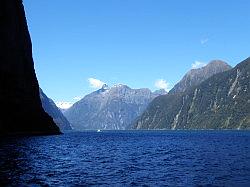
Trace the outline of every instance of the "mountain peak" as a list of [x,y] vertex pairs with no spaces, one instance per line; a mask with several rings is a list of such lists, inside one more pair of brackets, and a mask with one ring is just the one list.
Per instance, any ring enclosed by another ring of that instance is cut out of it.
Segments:
[[224,61],[220,60],[213,60],[209,62],[205,67],[208,67],[206,68],[211,67],[225,67],[231,69],[232,67]]
[[206,66],[196,69],[192,69],[185,74],[185,75],[180,82],[178,82],[170,92],[170,93],[183,92],[190,88],[199,84],[205,80],[218,73],[220,73],[231,69],[232,67],[225,62],[221,60],[211,60]]
[[120,84],[116,84],[112,86],[112,88],[125,89],[132,89],[130,87],[124,84],[118,83]]
[[128,86],[124,84],[118,83],[119,84],[114,84],[113,87],[128,87]]
[[164,89],[158,89],[160,90],[155,90],[153,93],[157,95],[163,95],[167,94],[167,91]]
[[107,84],[103,84],[103,86],[101,88],[94,92],[87,95],[87,96],[90,95],[94,94],[98,94],[106,92],[110,90],[109,86]]
[[[246,59],[233,68],[225,72],[218,73],[196,86],[191,87],[190,89],[182,93],[175,92],[175,94],[170,94],[156,98],[135,122],[134,124],[134,128],[139,129],[239,129],[250,129],[250,102],[249,98],[250,94],[250,86],[249,82],[250,76],[250,59]],[[227,65],[220,61],[213,61],[212,65],[227,66]],[[185,87],[190,81],[186,79],[186,85],[182,82]],[[206,75],[204,71],[200,72]]]
[[109,89],[109,86],[107,84],[103,84],[102,88],[100,89],[105,90]]
[[117,84],[107,89],[106,90],[107,86],[103,86],[103,88],[97,91],[93,92],[81,99],[78,103],[74,105],[64,113],[65,115],[72,125],[73,128],[77,130],[92,129],[108,129],[112,130],[119,129],[124,129],[128,128],[132,123],[146,108],[151,101],[156,97],[162,94],[159,93],[157,94],[151,92],[151,90],[147,88],[133,89],[125,85],[121,84]]
[[207,71],[214,70],[220,72],[218,71],[223,71],[231,69],[232,67],[224,61],[220,60],[213,60],[211,61],[206,65],[200,68],[195,69],[191,69],[186,75],[190,75],[192,76],[194,74],[200,74],[205,71]]

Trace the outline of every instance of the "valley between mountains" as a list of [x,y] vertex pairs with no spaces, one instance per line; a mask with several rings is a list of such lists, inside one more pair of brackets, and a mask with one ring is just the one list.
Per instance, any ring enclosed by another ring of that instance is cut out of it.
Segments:
[[40,96],[45,110],[51,116],[62,131],[73,129],[78,131],[87,130],[115,130],[138,129],[170,129],[174,130],[179,129],[250,129],[250,57],[233,68],[225,62],[220,60],[213,60],[204,67],[188,71],[183,77],[168,93],[164,90],[158,90],[154,92],[146,88],[137,89],[133,89],[126,85],[120,84],[110,87],[104,83],[102,88],[87,95],[67,110],[59,110],[56,106],[54,102],[50,99],[40,90]]
[[5,0],[1,7],[1,14],[3,22],[1,36],[1,47],[2,55],[0,56],[1,64],[1,89],[0,98],[3,110],[0,122],[0,133],[4,135],[11,134],[60,134],[60,131],[77,130],[77,131],[88,130],[97,130],[158,129],[250,129],[250,57],[244,60],[234,67],[221,60],[213,60],[204,67],[188,71],[183,77],[168,93],[164,90],[158,90],[154,92],[147,88],[134,89],[126,85],[121,84],[110,86],[103,84],[102,88],[87,95],[67,110],[61,110],[56,105],[39,87],[34,67],[34,63],[32,55],[32,45],[22,1],[9,1]]

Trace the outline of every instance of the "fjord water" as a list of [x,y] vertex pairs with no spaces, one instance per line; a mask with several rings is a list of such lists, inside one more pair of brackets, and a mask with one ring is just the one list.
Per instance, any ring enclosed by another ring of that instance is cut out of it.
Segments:
[[159,186],[163,185],[170,186],[250,186],[250,131],[103,131],[101,132],[77,132],[54,136],[24,137],[16,137],[1,139],[0,146],[0,181],[2,185],[22,185],[26,186],[30,185],[69,186],[83,185],[124,186],[140,186],[144,185],[153,186]]

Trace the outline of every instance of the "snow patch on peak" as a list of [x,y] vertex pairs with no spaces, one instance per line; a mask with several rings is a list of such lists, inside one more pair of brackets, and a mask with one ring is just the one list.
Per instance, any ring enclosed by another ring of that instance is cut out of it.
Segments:
[[68,109],[74,104],[72,102],[60,101],[59,101],[55,103],[58,108],[63,109]]
[[123,84],[119,83],[118,84],[114,84],[113,87],[121,87],[128,86]]
[[103,84],[102,88],[100,89],[107,90],[109,89],[109,87],[107,84]]

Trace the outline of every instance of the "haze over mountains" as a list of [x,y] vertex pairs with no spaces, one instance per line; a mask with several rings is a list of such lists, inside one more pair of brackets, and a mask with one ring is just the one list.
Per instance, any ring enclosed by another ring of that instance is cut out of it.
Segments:
[[[230,68],[224,65],[223,64],[225,72],[218,73],[205,80],[196,86],[190,86],[190,88],[176,89],[177,85],[174,91],[170,91],[170,94],[158,97],[152,102],[142,115],[138,118],[133,127],[136,129],[249,129],[250,127],[250,58],[248,58],[232,69],[228,70]],[[183,92],[179,92],[176,90],[186,90]],[[184,78],[188,76],[189,72]],[[179,85],[183,85],[181,82]]]
[[148,88],[136,89],[132,89],[125,85],[119,84],[109,88],[105,83],[102,88],[86,96],[82,99],[76,103],[70,108],[64,112],[64,114],[71,124],[74,130],[97,129],[120,130],[127,129],[130,124],[144,111],[147,106],[154,98],[167,92],[160,90],[152,93]]

